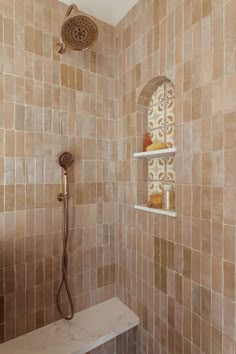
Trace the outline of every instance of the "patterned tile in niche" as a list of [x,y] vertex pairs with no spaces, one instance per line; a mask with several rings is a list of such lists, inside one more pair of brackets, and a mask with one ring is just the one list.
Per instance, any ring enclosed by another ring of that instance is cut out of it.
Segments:
[[175,181],[175,177],[174,164],[174,158],[172,157],[167,157],[166,160],[166,180],[171,181]]
[[158,105],[157,105],[150,107],[148,111],[148,129],[155,129],[161,126],[164,126],[165,118],[165,113],[164,106],[162,107]]
[[175,126],[173,125],[169,126],[167,126],[166,131],[166,143],[168,147],[173,147],[174,145],[175,130]]
[[163,85],[165,85],[166,95],[166,99],[173,98],[175,97],[175,92],[174,85],[170,82],[168,82]]
[[[151,136],[152,141],[154,142],[158,141],[166,143],[169,148],[175,146],[175,93],[174,84],[167,82],[160,86],[153,95],[149,104],[148,117],[148,130]],[[162,192],[162,186],[166,181],[170,182],[175,180],[174,163],[174,159],[171,158],[159,159],[150,160],[148,167],[149,191],[149,195],[155,193]]]
[[166,125],[174,124],[175,122],[175,113],[174,115],[175,109],[175,100],[176,99],[172,98],[168,100],[167,99],[166,106],[166,112],[165,114],[166,118],[166,122],[165,120]]
[[151,194],[162,193],[163,189],[163,183],[156,181],[151,181],[148,183],[149,197]]
[[164,127],[162,128],[160,128],[150,131],[150,135],[153,142],[159,141],[161,142],[165,142],[165,131]]
[[158,87],[155,97],[156,95],[157,104],[160,105],[165,101],[165,85],[161,85],[160,87],[159,85],[159,89]]
[[175,98],[169,98],[166,102],[166,111],[169,112],[174,112],[175,106]]
[[154,129],[156,125],[155,119],[156,121],[156,119],[153,107],[149,107],[148,112],[148,130],[150,133],[150,130]]
[[155,93],[153,95],[150,101],[149,106],[158,105],[159,105],[164,102],[165,98],[165,89],[164,85],[160,85],[162,86],[159,86]]
[[166,125],[169,125],[174,124],[175,120],[174,112],[168,111],[167,110],[166,117]]
[[149,180],[164,180],[165,178],[165,158],[157,158],[155,159],[149,159],[148,163],[149,169],[148,176]]

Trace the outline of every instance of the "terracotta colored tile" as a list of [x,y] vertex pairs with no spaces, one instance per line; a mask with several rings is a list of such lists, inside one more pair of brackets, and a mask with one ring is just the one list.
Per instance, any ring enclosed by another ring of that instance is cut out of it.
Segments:
[[200,22],[201,16],[201,1],[199,0],[193,0],[192,3],[192,24],[194,24],[198,22],[199,20]]
[[210,14],[212,10],[212,0],[203,0],[202,3],[202,16],[204,17],[210,15]]
[[212,330],[212,351],[217,354],[222,354],[222,333],[213,327]]
[[222,295],[221,295],[214,292],[212,294],[212,322],[213,326],[219,330],[221,333],[222,331],[223,320],[222,311],[223,308],[222,303],[223,299]]
[[236,152],[235,150],[225,151],[225,171],[224,169],[225,175],[225,182],[226,186],[235,186],[235,180],[236,172],[235,167],[233,162],[234,162],[236,154]]
[[37,30],[35,32],[35,53],[39,55],[43,55],[43,35],[41,31]]
[[234,344],[235,344],[234,340],[233,340],[228,337],[224,335],[223,338],[223,354],[229,353],[227,354],[233,354],[234,350]]
[[224,312],[223,325],[224,323],[223,330],[224,332],[229,338],[234,339],[235,331],[235,306],[234,302],[226,298],[224,298],[223,303],[223,314]]
[[191,250],[186,248],[184,248],[183,253],[184,258],[183,259],[184,264],[183,269],[183,275],[189,278],[191,278]]
[[201,323],[201,350],[206,353],[210,353],[211,341],[212,334],[211,333],[211,327],[209,323],[205,321],[202,320]]
[[214,221],[221,221],[223,217],[223,189],[221,188],[213,188],[213,203],[214,207],[212,213],[212,217]]
[[236,32],[236,25],[234,19],[234,17],[236,13],[236,9],[235,2],[231,0],[226,4],[225,9],[225,36],[228,37],[235,34]]
[[229,260],[227,261],[235,262],[235,228],[232,226],[228,225],[224,225],[224,234],[223,238],[224,242],[224,259]]
[[213,255],[220,257],[222,257],[223,251],[223,228],[221,223],[216,223],[216,222],[212,224],[212,247]]
[[211,321],[212,311],[211,295],[211,291],[202,287],[201,290],[201,316],[206,320],[209,322]]
[[81,91],[83,90],[83,74],[81,70],[79,69],[77,69],[76,74],[76,90]]
[[222,44],[215,47],[213,53],[213,78],[214,80],[218,79],[223,76],[224,66],[224,49]]
[[222,114],[218,114],[212,118],[212,122],[214,126],[213,133],[213,137],[212,146],[213,150],[221,150],[223,147],[223,133],[224,135],[223,124],[224,124]]
[[184,83],[183,88],[184,92],[189,90],[191,86],[191,82],[192,72],[191,62],[188,62],[184,64]]
[[211,288],[212,284],[212,271],[211,256],[206,254],[202,253],[201,262],[201,279],[202,285],[206,287]]
[[233,113],[229,113],[224,115],[224,140],[225,148],[227,149],[234,148],[235,146],[236,139],[235,128],[236,125],[235,120],[235,114]]
[[235,105],[235,101],[233,96],[232,91],[234,91],[236,86],[236,75],[232,74],[234,75],[227,76],[225,77],[224,82],[223,95],[224,93],[224,106],[223,106],[225,111],[234,111]]
[[201,257],[200,252],[193,251],[192,254],[192,280],[196,282],[196,283],[200,283],[200,275],[199,271],[200,265],[200,261]]
[[234,52],[235,54],[236,37],[234,36],[225,41],[225,58],[224,67],[225,73],[229,74],[234,72],[235,71],[236,59]]
[[25,29],[25,49],[26,51],[34,53],[35,49],[35,40],[34,35],[35,37],[34,29],[30,27],[26,26]]
[[210,153],[203,153],[202,156],[202,184],[205,185],[211,185],[211,180],[212,182],[211,176],[212,178],[212,154]]
[[13,46],[14,44],[14,25],[13,20],[9,18],[5,18],[4,21],[4,43],[8,45]]
[[229,224],[234,224],[235,218],[235,212],[236,210],[234,206],[234,202],[236,194],[236,192],[235,188],[224,188],[224,206],[223,213],[225,222]]
[[199,316],[193,314],[192,319],[192,331],[193,343],[198,347],[200,347],[200,337],[201,339],[200,332],[200,317],[197,317]]
[[224,269],[223,268],[224,282],[224,295],[234,301],[235,299],[235,267],[233,263],[227,262],[225,261],[223,265]]
[[65,87],[68,87],[68,66],[64,64],[61,64],[61,85]]
[[212,286],[213,290],[218,291],[216,292],[222,293],[222,282],[223,278],[222,269],[222,262],[220,258],[214,257],[212,259]]

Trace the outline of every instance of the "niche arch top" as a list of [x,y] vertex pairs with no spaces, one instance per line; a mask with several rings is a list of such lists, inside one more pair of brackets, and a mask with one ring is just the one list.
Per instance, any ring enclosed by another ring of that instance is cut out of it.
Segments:
[[164,76],[157,76],[149,81],[143,88],[139,94],[138,96],[137,103],[138,106],[143,106],[148,107],[148,106],[153,95],[158,88],[160,86],[164,83],[166,82],[170,82],[173,84],[171,80]]

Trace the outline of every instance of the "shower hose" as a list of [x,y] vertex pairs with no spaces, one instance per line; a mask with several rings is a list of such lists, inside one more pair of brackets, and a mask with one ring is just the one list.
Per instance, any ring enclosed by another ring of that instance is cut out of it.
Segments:
[[[58,291],[56,304],[57,302],[57,308],[61,316],[66,320],[70,320],[73,318],[74,314],[74,309],[73,302],[68,282],[67,276],[67,272],[68,262],[67,257],[68,235],[68,197],[69,196],[65,195],[62,198],[63,206],[64,204],[63,211],[64,216],[63,227],[63,244],[62,265],[62,277],[60,285]],[[60,301],[60,297],[63,287],[64,284],[66,292],[69,302],[70,310],[70,314],[68,315],[62,310],[62,306]]]

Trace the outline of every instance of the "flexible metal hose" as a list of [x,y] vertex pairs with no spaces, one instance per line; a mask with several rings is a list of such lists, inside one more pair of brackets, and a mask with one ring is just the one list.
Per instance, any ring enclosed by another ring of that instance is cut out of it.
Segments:
[[[67,268],[68,264],[67,260],[67,256],[68,234],[68,195],[64,194],[63,198],[63,202],[64,208],[63,207],[64,215],[63,236],[63,244],[62,265],[62,277],[60,285],[58,291],[56,304],[57,302],[57,308],[61,316],[66,320],[70,320],[73,318],[74,314],[74,309],[73,302],[68,282],[67,277]],[[63,312],[62,307],[60,301],[60,295],[64,284],[65,287],[67,296],[69,301],[70,309],[70,314],[68,315]]]

